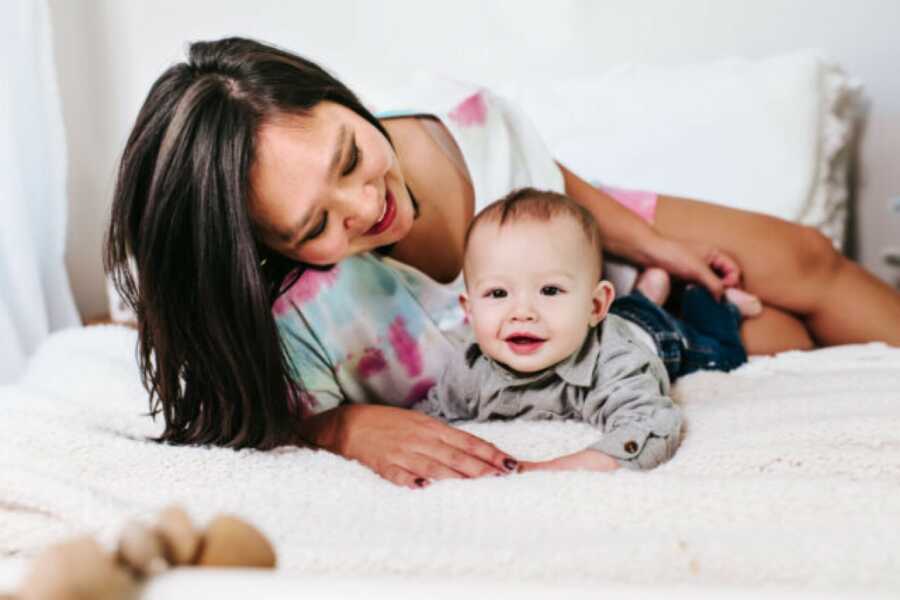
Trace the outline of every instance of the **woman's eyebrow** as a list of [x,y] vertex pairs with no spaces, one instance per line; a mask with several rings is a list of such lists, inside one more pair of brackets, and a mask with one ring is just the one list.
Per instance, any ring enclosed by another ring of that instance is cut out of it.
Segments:
[[[335,173],[339,166],[344,152],[345,141],[348,135],[349,129],[346,124],[342,124],[339,130],[328,172],[329,179],[333,178]],[[278,237],[285,243],[290,243],[296,240],[306,229],[315,210],[311,209],[304,214],[289,231],[277,233]]]

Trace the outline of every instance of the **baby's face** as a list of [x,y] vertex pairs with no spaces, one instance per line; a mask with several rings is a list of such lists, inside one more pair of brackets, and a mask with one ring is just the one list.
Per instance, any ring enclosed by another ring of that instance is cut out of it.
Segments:
[[589,327],[598,324],[604,317],[613,297],[612,285],[607,282],[599,282],[599,261],[595,250],[574,218],[561,216],[546,222],[529,219],[500,226],[492,221],[479,224],[470,239],[465,262],[466,292],[461,299],[481,350],[490,357],[519,372],[535,372],[564,360],[581,346]]

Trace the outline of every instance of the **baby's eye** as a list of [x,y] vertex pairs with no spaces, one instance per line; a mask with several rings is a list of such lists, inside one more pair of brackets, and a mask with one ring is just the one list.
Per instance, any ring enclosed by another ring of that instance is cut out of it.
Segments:
[[485,297],[497,299],[504,298],[508,296],[506,290],[500,289],[495,288],[488,291],[485,295]]
[[563,292],[563,290],[557,286],[552,285],[548,285],[541,288],[541,294],[548,296],[554,296],[559,294]]

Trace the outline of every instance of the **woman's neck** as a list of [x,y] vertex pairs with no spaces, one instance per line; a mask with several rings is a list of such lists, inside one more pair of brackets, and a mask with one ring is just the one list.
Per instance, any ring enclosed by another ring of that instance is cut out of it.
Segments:
[[457,278],[462,268],[463,240],[465,230],[472,217],[474,202],[474,194],[467,173],[461,172],[457,162],[447,154],[447,143],[438,143],[422,123],[427,121],[444,131],[451,144],[455,145],[442,125],[427,119],[411,117],[387,120],[384,124],[391,136],[409,188],[419,204],[419,215],[408,234],[393,246],[391,257],[415,267],[442,283],[449,283]]

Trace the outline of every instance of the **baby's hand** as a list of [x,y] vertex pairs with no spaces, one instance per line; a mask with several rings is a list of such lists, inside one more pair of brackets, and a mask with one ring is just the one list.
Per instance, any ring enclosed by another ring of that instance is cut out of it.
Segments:
[[597,450],[587,449],[575,453],[559,457],[551,460],[534,462],[520,461],[519,472],[542,471],[561,471],[582,470],[606,472],[619,468],[617,461],[613,458]]

